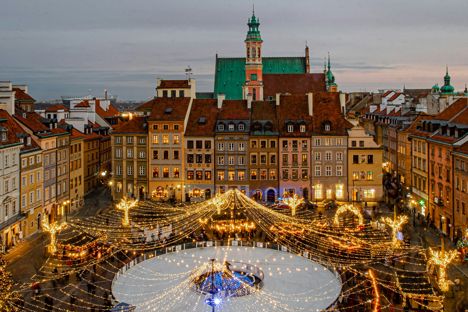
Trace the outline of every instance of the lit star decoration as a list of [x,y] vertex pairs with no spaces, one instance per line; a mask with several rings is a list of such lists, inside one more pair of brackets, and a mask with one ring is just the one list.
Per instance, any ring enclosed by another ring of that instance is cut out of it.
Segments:
[[42,220],[42,228],[50,234],[50,239],[49,250],[51,254],[55,254],[57,251],[57,233],[64,229],[67,225],[67,223],[66,222],[60,223],[58,221],[52,222],[54,223],[49,223],[48,216],[44,216]]
[[438,271],[438,284],[441,291],[446,292],[449,290],[449,280],[447,280],[447,273],[446,275],[447,266],[457,257],[458,253],[456,250],[447,251],[441,250],[434,250],[430,248],[429,250],[430,254],[430,258],[427,263],[428,267],[432,265],[438,266],[439,270]]
[[399,231],[401,230],[403,225],[408,222],[408,217],[406,216],[401,215],[397,217],[395,218],[397,219],[393,219],[389,217],[382,218],[382,222],[389,226],[392,230],[392,244],[394,247],[398,247],[400,245],[400,241],[399,241],[397,236]]
[[339,219],[340,215],[346,212],[350,212],[357,216],[358,218],[358,225],[364,225],[364,219],[361,212],[359,208],[352,205],[341,205],[337,210],[335,214],[334,220],[334,224],[337,225],[339,225]]
[[295,216],[297,207],[302,204],[304,203],[304,199],[296,194],[295,194],[292,196],[284,197],[283,202],[291,208],[291,215],[294,216]]
[[129,199],[124,197],[121,200],[116,206],[117,209],[123,211],[124,214],[122,220],[122,225],[124,226],[128,226],[130,225],[129,214],[129,210],[133,208],[138,204],[138,200]]

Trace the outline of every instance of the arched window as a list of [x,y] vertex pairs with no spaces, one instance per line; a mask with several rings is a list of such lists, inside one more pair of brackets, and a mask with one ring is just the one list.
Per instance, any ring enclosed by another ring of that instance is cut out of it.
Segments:
[[257,54],[260,59],[261,56],[261,50],[259,46],[258,49],[258,53]]
[[250,56],[253,58],[257,57],[256,56],[256,51],[255,47],[252,47],[251,52],[252,55]]

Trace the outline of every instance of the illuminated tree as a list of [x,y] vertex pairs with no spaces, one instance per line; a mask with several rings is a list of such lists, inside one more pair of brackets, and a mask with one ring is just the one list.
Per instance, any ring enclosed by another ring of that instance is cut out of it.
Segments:
[[16,302],[20,299],[19,293],[13,290],[14,284],[11,274],[6,268],[6,263],[1,254],[0,255],[0,311],[11,312],[21,311],[15,306],[15,302]]
[[291,208],[291,215],[294,216],[295,216],[297,207],[303,203],[304,203],[304,199],[300,197],[296,194],[292,195],[294,196],[285,197],[283,200],[283,202]]
[[130,224],[129,215],[129,210],[133,208],[137,205],[138,201],[138,200],[129,199],[124,197],[121,200],[116,206],[117,209],[123,211],[124,213],[124,215],[122,219],[122,224],[123,226],[127,226]]
[[444,292],[449,291],[449,283],[448,283],[446,270],[448,265],[456,258],[458,254],[456,250],[452,250],[446,253],[444,250],[436,251],[438,250],[429,249],[430,253],[430,258],[427,264],[429,268],[429,266],[433,265],[438,266],[439,270],[438,271],[438,284],[440,289]]
[[62,223],[55,222],[51,223],[49,223],[48,216],[44,216],[42,220],[42,228],[47,232],[50,234],[50,239],[49,250],[51,254],[55,254],[57,250],[56,243],[57,238],[56,237],[58,232],[59,232],[64,229],[67,225],[67,223],[66,222]]
[[394,247],[398,247],[399,245],[399,241],[397,236],[403,225],[408,222],[408,217],[406,216],[400,216],[393,219],[389,217],[382,218],[382,222],[389,226],[392,230],[392,243]]

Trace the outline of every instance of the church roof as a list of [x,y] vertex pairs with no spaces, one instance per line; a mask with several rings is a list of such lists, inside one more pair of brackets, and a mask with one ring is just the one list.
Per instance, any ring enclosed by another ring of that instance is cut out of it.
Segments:
[[[242,99],[242,88],[245,81],[245,58],[222,58],[216,57],[216,63],[215,74],[214,93],[215,97],[219,94],[224,94],[227,99]],[[301,74],[306,73],[306,57],[262,57],[263,69],[263,74]]]
[[264,88],[264,98],[268,98],[270,96],[274,98],[277,93],[301,94],[303,95],[310,92],[315,92],[326,91],[325,77],[323,73],[306,73],[302,74],[266,74],[263,76]]

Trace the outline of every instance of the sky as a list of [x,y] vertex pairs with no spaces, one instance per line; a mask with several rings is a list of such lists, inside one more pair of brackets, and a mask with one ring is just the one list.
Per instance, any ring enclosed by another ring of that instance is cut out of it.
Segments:
[[214,56],[243,56],[247,22],[254,3],[256,16],[260,18],[264,56],[303,56],[306,41],[310,48],[312,72],[322,71],[324,58],[330,51],[333,71],[340,89],[346,91],[373,91],[391,88],[429,88],[436,83],[442,84],[447,64],[456,90],[462,90],[468,81],[468,0],[257,0],[170,0],[0,0],[0,79],[29,85],[29,93],[37,100],[55,99],[64,96],[102,95],[105,88],[122,100],[143,100],[154,97],[156,78],[182,79],[186,68],[190,66],[197,81],[197,91],[213,91]]

